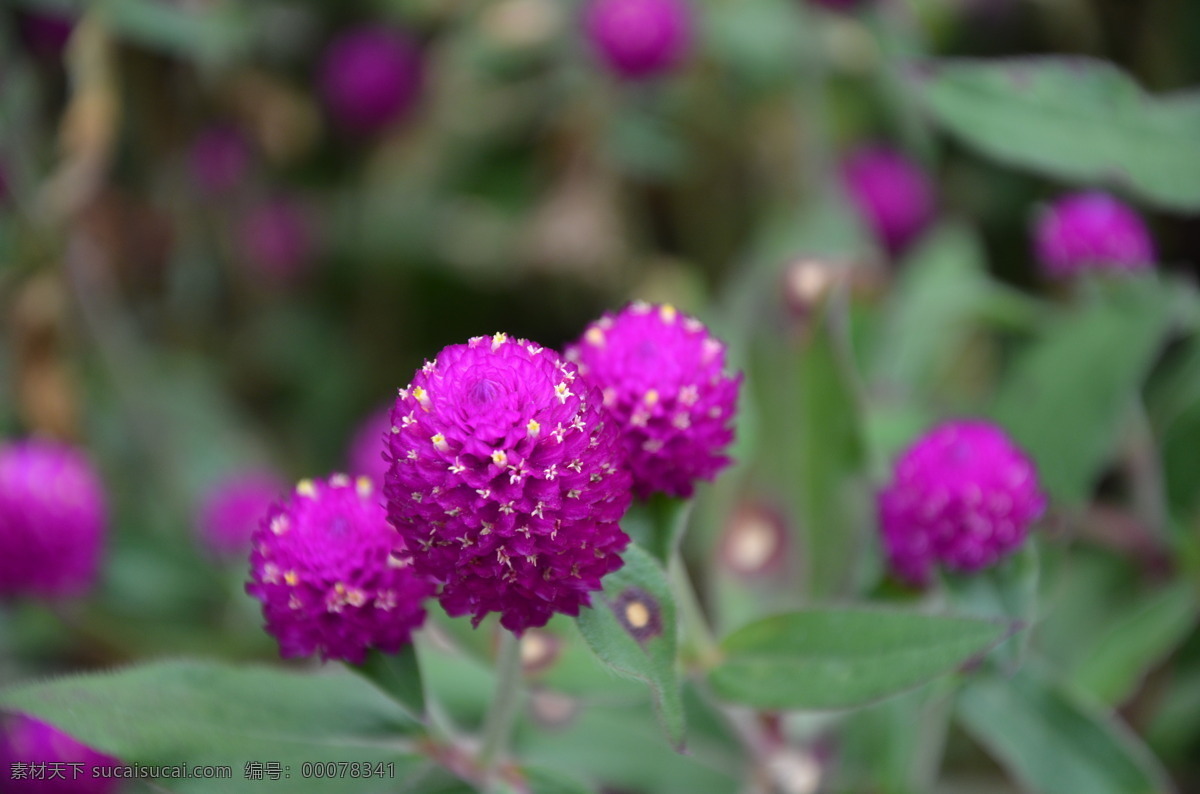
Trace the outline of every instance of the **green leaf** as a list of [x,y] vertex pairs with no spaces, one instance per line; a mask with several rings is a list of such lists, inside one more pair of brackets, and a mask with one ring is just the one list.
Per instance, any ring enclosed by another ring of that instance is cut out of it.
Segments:
[[621,569],[606,576],[602,593],[593,597],[593,607],[582,610],[577,620],[579,630],[598,659],[618,674],[642,680],[649,685],[660,721],[673,745],[681,751],[684,743],[685,720],[679,683],[676,672],[677,638],[676,609],[667,579],[662,569],[649,554],[632,544],[623,555],[625,563]]
[[723,699],[764,709],[838,709],[858,706],[911,689],[952,671],[986,651],[1004,638],[1008,627],[997,621],[910,612],[856,609],[813,609],[769,617],[735,631],[721,644],[727,658],[710,673],[709,682]]
[[1106,300],[1076,310],[1048,328],[1045,336],[1019,359],[1001,385],[990,413],[1036,461],[1042,484],[1057,502],[1079,505],[1088,499],[1093,485],[1112,454],[1142,382],[1160,350],[1171,319],[1164,305],[1165,295],[1154,279],[1131,279],[1113,286]]
[[1013,291],[991,280],[987,274],[985,258],[980,242],[969,228],[957,224],[947,224],[931,233],[907,259],[899,272],[888,315],[881,327],[872,357],[872,371],[875,377],[912,389],[920,393],[939,382],[953,359],[963,354],[969,332],[987,315],[1005,311],[1016,321],[1030,322],[1036,315],[1035,304],[1024,301]]
[[416,718],[421,719],[425,716],[425,700],[420,668],[415,645],[409,642],[396,654],[385,654],[376,649],[370,650],[362,666],[351,666],[352,670],[361,674],[391,696],[398,703],[403,706]]
[[1200,93],[1190,92],[1161,97],[1148,96],[1127,74],[1108,62],[1080,57],[1026,57],[1006,59],[933,61],[919,71],[915,85],[933,119],[968,144],[1006,164],[1085,184],[1103,182],[1127,188],[1143,199],[1168,209],[1191,210],[1200,208],[1200,158],[1196,157],[1196,141],[1200,139]]
[[[1016,626],[1031,629],[1038,617],[1038,591],[1040,568],[1037,547],[1030,541],[1019,551],[999,564],[971,575],[949,575],[945,576],[951,607],[961,614],[1006,619]],[[1016,669],[1022,663],[1033,631],[1020,631],[1013,640],[997,650],[997,654],[1003,656],[1009,669]]]
[[1070,678],[1078,687],[1106,703],[1118,704],[1133,692],[1147,671],[1184,640],[1195,624],[1197,609],[1195,588],[1189,581],[1179,581],[1159,592],[1138,600],[1122,612],[1105,633],[1092,643],[1088,653],[1082,655]]
[[[303,674],[266,667],[236,667],[214,662],[172,661],[153,663],[112,672],[77,675],[44,682],[20,684],[0,691],[0,708],[27,713],[52,723],[85,743],[130,763],[231,765],[233,779],[171,781],[170,790],[192,792],[336,792],[378,790],[380,779],[307,778],[300,769],[303,762],[346,761],[394,763],[398,779],[406,774],[418,757],[405,740],[420,727],[398,706],[365,681],[337,667],[318,674]],[[247,762],[280,762],[290,778],[277,781],[245,779],[243,771]]]
[[224,63],[247,51],[252,41],[253,25],[240,3],[222,3],[206,6],[203,11],[149,0],[103,0],[106,22],[116,34],[124,38],[170,54],[211,63]]
[[1054,685],[1049,679],[1028,666],[1011,678],[979,677],[959,696],[958,714],[967,730],[997,758],[1023,786],[1041,794],[1149,794],[1171,790],[1165,774],[1149,751],[1131,731],[1114,718]]
[[714,718],[714,726],[704,726],[705,704],[697,697],[688,698],[688,754],[673,753],[662,731],[654,722],[651,705],[644,699],[636,701],[608,696],[572,699],[573,712],[566,718],[552,723],[533,719],[517,733],[517,755],[532,765],[564,771],[594,782],[607,790],[650,792],[686,792],[690,794],[724,794],[737,790],[745,761],[723,719]]
[[524,767],[522,771],[528,794],[588,794],[593,791],[589,786],[560,771],[542,767]]

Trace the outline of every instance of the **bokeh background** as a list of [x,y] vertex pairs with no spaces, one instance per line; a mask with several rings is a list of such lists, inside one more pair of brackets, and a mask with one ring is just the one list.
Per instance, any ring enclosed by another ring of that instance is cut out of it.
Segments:
[[[333,3],[254,0],[7,0],[0,8],[0,439],[46,436],[81,444],[105,480],[112,512],[100,580],[87,597],[57,604],[24,599],[4,605],[0,681],[183,654],[273,661],[277,651],[242,588],[246,573],[237,530],[283,482],[345,469],[369,474],[380,411],[440,347],[499,330],[560,349],[601,313],[634,298],[670,302],[710,323],[748,377],[734,473],[703,492],[688,553],[724,627],[771,606],[813,598],[917,598],[884,577],[871,528],[870,479],[933,417],[976,412],[1007,392],[1009,417],[1023,413],[1010,366],[1080,299],[1080,290],[1041,273],[1030,234],[1042,209],[1084,183],[1115,190],[1144,216],[1159,253],[1153,306],[1130,320],[1136,330],[1169,314],[1130,387],[1151,407],[1139,436],[1119,410],[1095,434],[1113,440],[1056,481],[1043,578],[1060,620],[1045,631],[1046,655],[1070,677],[1121,628],[1148,626],[1137,609],[1157,608],[1139,657],[1118,659],[1118,685],[1098,671],[1100,693],[1152,742],[1183,787],[1196,784],[1200,715],[1200,642],[1195,635],[1197,435],[1194,277],[1200,253],[1197,209],[1155,200],[1118,179],[1085,179],[996,157],[934,120],[922,89],[932,57],[1085,56],[1113,63],[1154,95],[1200,86],[1200,4],[1189,0],[697,0],[681,7],[691,34],[667,65],[645,74],[617,67],[574,0],[382,0]],[[867,147],[887,147],[913,171],[917,187],[861,187],[848,167]],[[1009,791],[981,749],[960,735],[950,743],[974,791]],[[927,202],[898,242],[870,212],[871,194],[895,189],[891,207]],[[761,554],[763,524],[789,527],[783,579]],[[233,505],[213,506],[214,494],[250,480],[258,485]],[[1110,90],[1084,72],[1063,96]],[[748,551],[720,554],[746,525],[754,535]],[[891,791],[851,777],[846,790]],[[1062,373],[1085,383],[1095,370]]]

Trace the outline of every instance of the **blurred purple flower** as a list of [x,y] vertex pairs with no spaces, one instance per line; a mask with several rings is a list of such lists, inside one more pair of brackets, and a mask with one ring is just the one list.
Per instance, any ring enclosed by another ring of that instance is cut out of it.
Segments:
[[279,282],[287,282],[295,279],[311,265],[314,256],[315,238],[313,228],[314,219],[303,205],[295,199],[276,198],[251,209],[242,221],[239,232],[241,251],[247,262],[262,275]]
[[1088,271],[1134,272],[1152,268],[1156,257],[1155,246],[1142,218],[1131,208],[1110,195],[1099,191],[1091,191],[1072,194],[1061,198],[1041,213],[1037,220],[1035,235],[1036,255],[1046,274],[1052,278],[1064,278]]
[[188,154],[188,165],[193,182],[203,195],[212,196],[228,193],[243,181],[248,171],[252,158],[250,145],[244,134],[232,125],[221,124],[209,127],[199,133],[193,141]]
[[585,11],[584,28],[591,45],[605,65],[618,76],[633,80],[642,79],[669,72],[681,62],[691,48],[693,36],[693,9],[686,0],[591,0]]
[[364,134],[375,132],[407,115],[417,103],[423,81],[422,56],[417,44],[403,33],[389,28],[367,26],[353,29],[339,35],[326,49],[320,69],[319,83],[322,95],[335,121],[350,132]]
[[82,454],[69,445],[43,440],[28,440],[0,446],[0,597],[28,595],[49,598],[78,596],[90,589],[98,574],[107,522],[106,501],[101,481]]
[[710,480],[731,461],[724,453],[734,436],[732,427],[742,375],[731,376],[725,373],[725,348],[698,320],[680,313],[669,305],[654,306],[636,301],[616,314],[608,313],[589,326],[578,342],[568,348],[566,357],[577,364],[583,379],[601,391],[605,410],[620,430],[635,491],[642,499],[657,491],[678,497],[691,497],[697,480]]
[[203,497],[199,513],[200,538],[204,546],[219,558],[241,557],[250,550],[250,538],[273,502],[284,495],[287,490],[285,482],[274,472],[265,470],[247,470],[227,477],[214,484]]
[[379,489],[383,487],[389,464],[384,457],[384,452],[387,447],[385,437],[390,434],[391,424],[391,405],[385,405],[370,414],[359,426],[352,439],[348,454],[348,460],[351,472],[356,475],[369,476]]
[[424,600],[433,594],[434,586],[414,572],[400,536],[390,526],[375,488],[367,478],[336,474],[323,481],[302,480],[289,499],[273,505],[254,534],[251,556],[251,579],[245,591],[261,602],[267,631],[277,639],[284,659],[320,653],[322,659],[339,659],[360,665],[371,647],[392,654],[411,641],[411,634],[425,622]]
[[27,49],[36,56],[48,59],[60,57],[74,30],[76,20],[71,16],[51,11],[28,11],[17,14],[17,28],[19,37]]
[[956,571],[973,572],[990,566],[1022,545],[1032,524],[1041,517],[1047,504],[1031,461],[999,428],[982,421],[954,421],[943,424],[916,440],[895,463],[892,481],[879,495],[877,504],[884,547],[893,570],[903,580],[920,585],[928,583],[934,563]]
[[930,225],[935,215],[935,201],[934,188],[926,174],[916,165],[899,152],[885,145],[869,145],[856,150],[843,162],[842,177],[847,191],[863,219],[893,257],[900,254]]
[[401,390],[392,414],[391,463],[385,486],[389,518],[408,544],[417,570],[442,584],[441,603],[451,616],[471,614],[476,624],[489,612],[499,612],[501,625],[516,633],[544,625],[555,612],[576,616],[607,574],[623,566],[620,555],[630,540],[617,525],[630,503],[630,483],[615,425],[604,418],[599,392],[579,378],[574,365],[532,343],[498,334],[447,347],[415,374],[410,386]]
[[26,715],[18,714],[6,719],[0,729],[0,790],[6,794],[109,794],[116,791],[121,783],[120,779],[92,774],[93,767],[108,767],[121,765],[119,760],[83,744],[51,725]]

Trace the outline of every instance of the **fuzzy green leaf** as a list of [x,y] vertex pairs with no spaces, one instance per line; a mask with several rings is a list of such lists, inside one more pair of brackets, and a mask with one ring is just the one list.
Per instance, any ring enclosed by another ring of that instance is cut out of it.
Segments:
[[1107,62],[1083,57],[1024,57],[1007,59],[934,61],[919,72],[915,82],[925,105],[935,121],[972,146],[1006,164],[1027,168],[1036,172],[1085,183],[1102,182],[1130,189],[1143,199],[1168,209],[1189,210],[1200,209],[1200,157],[1196,157],[1196,141],[1200,139],[1200,91],[1160,97],[1148,96],[1127,74]]
[[[13,686],[0,691],[1,709],[30,714],[53,724],[85,743],[132,764],[207,764],[232,766],[231,780],[173,780],[168,783],[172,792],[348,792],[378,789],[381,779],[311,778],[302,774],[302,763],[324,761],[393,763],[397,780],[406,775],[418,758],[405,739],[420,728],[404,710],[362,679],[338,667],[327,673],[304,674],[266,667],[236,667],[214,662],[172,661]],[[280,762],[285,777],[277,781],[248,779],[243,774],[247,762]]]
[[911,689],[952,671],[981,654],[1004,638],[1007,628],[1003,622],[960,617],[880,610],[848,609],[812,609],[770,617],[735,631],[721,644],[727,658],[709,675],[712,688],[724,699],[762,709],[838,709],[859,706]]
[[673,745],[679,750],[683,748],[685,723],[679,680],[676,671],[677,639],[676,608],[665,573],[649,554],[636,545],[631,545],[624,554],[625,566],[605,578],[603,592],[593,597],[593,607],[582,610],[577,620],[579,630],[598,659],[618,674],[644,681],[649,685],[660,720]]
[[968,731],[1003,763],[1023,787],[1040,794],[1063,794],[1070,791],[1091,794],[1154,794],[1171,790],[1164,772],[1138,738],[1114,718],[1059,689],[1044,676],[1027,667],[1010,678],[980,677],[967,687],[958,701],[958,714]]

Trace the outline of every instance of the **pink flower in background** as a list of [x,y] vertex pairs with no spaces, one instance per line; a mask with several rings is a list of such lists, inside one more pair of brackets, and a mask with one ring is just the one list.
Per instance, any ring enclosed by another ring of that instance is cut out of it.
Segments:
[[733,424],[742,375],[731,376],[725,372],[725,346],[711,335],[703,324],[668,305],[654,306],[636,301],[616,314],[608,313],[588,327],[580,339],[565,352],[568,359],[577,363],[584,379],[601,391],[605,410],[620,430],[636,493],[644,498],[657,491],[679,497],[691,497],[697,480],[712,480],[731,460],[723,453],[734,438]]
[[580,379],[574,365],[536,344],[498,334],[447,347],[415,374],[410,385],[401,390],[392,414],[391,463],[385,486],[389,517],[412,551],[414,568],[442,584],[440,602],[451,616],[471,614],[477,624],[488,612],[499,612],[501,625],[516,633],[545,624],[555,612],[576,616],[606,575],[622,566],[621,554],[629,540],[618,525],[630,502],[630,482],[615,425],[604,417],[599,392]]
[[244,180],[251,164],[252,154],[249,142],[241,131],[232,125],[218,124],[201,131],[192,142],[188,155],[188,165],[192,180],[201,193],[208,196],[214,196],[230,192]]
[[71,16],[51,11],[27,11],[17,14],[17,30],[20,39],[30,52],[39,57],[48,59],[60,57],[74,30],[76,20]]
[[202,543],[218,558],[241,557],[249,550],[251,537],[273,502],[284,495],[288,489],[286,483],[274,472],[263,470],[249,470],[231,475],[214,484],[204,496],[199,513],[199,527]]
[[389,525],[374,485],[365,477],[354,479],[338,473],[323,481],[302,480],[288,499],[272,506],[253,535],[250,580],[245,591],[261,602],[267,631],[278,640],[281,655],[286,658],[320,654],[323,659],[338,659],[360,664],[371,647],[392,654],[411,641],[411,635],[425,620],[424,600],[433,593],[433,585],[417,574],[409,562],[403,541]]
[[101,481],[81,452],[68,445],[44,440],[28,440],[0,446],[0,597],[25,595],[52,598],[79,596],[91,588],[98,576],[107,524],[106,499]]
[[354,133],[372,133],[406,116],[415,105],[419,97],[423,81],[422,57],[418,45],[403,33],[389,28],[368,26],[356,28],[343,33],[330,44],[324,53],[319,78],[320,91],[333,118],[340,126]]
[[585,32],[593,48],[604,64],[618,76],[629,79],[642,79],[669,72],[681,62],[691,48],[693,36],[693,10],[686,0],[592,0],[586,9],[584,22]]
[[884,145],[870,145],[852,152],[842,165],[842,178],[848,194],[865,222],[893,257],[902,254],[933,221],[936,212],[934,188],[927,174],[900,152]]
[[885,550],[895,574],[912,584],[927,584],[936,563],[954,571],[971,572],[987,568],[1023,545],[1031,525],[1042,516],[1047,504],[1031,460],[997,427],[983,421],[954,421],[941,425],[918,439],[896,461],[891,482],[878,497],[878,511]]
[[[122,780],[92,774],[92,768],[121,765],[119,760],[83,744],[49,724],[25,715],[15,715],[0,723],[0,790],[6,794],[110,794],[118,790]],[[61,776],[54,773],[54,769],[61,770]]]
[[1152,268],[1156,258],[1154,243],[1140,215],[1126,204],[1103,192],[1089,191],[1069,195],[1061,198],[1041,213],[1037,220],[1035,235],[1036,255],[1046,274],[1053,278],[1064,278],[1088,271],[1135,272]]
[[316,242],[313,227],[314,219],[298,200],[279,198],[254,207],[242,220],[239,230],[241,252],[247,263],[265,277],[277,282],[286,282],[294,280],[310,267],[314,259]]
[[391,405],[381,407],[369,415],[360,425],[353,436],[348,454],[349,469],[353,474],[368,476],[378,487],[382,488],[389,465],[388,461],[384,459],[384,452],[387,447],[385,436],[389,435],[392,424],[391,417]]

